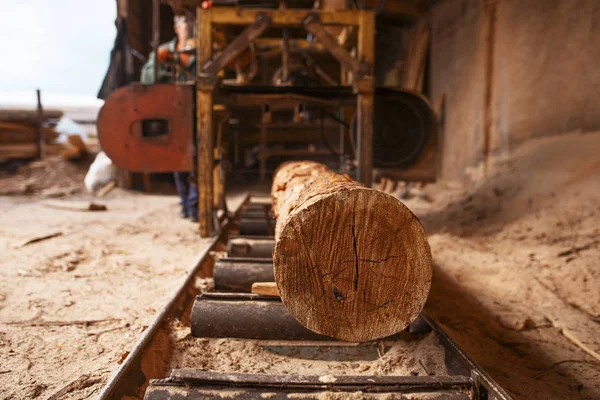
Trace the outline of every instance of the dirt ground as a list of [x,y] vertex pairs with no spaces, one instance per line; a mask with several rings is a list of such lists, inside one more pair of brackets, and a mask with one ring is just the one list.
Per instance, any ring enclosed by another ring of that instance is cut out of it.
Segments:
[[[451,336],[509,392],[519,399],[600,399],[600,361],[593,357],[600,351],[600,178],[600,133],[567,135],[532,141],[516,151],[512,159],[499,164],[491,178],[467,188],[443,182],[425,187],[426,198],[416,197],[404,201],[421,219],[429,236],[435,263],[434,280],[427,308],[445,327]],[[50,160],[26,169],[17,176],[0,176],[0,332],[0,398],[86,399],[94,397],[181,281],[206,242],[198,238],[196,225],[177,217],[177,199],[173,196],[145,195],[116,189],[101,199],[82,193],[85,169]],[[48,206],[49,197],[62,197],[60,201],[91,200],[105,204],[108,211],[90,212],[59,210]],[[23,246],[28,239],[56,233],[60,236]],[[50,171],[66,169],[56,177]]]
[[[0,399],[76,399],[93,398],[116,368],[144,330],[180,284],[206,242],[199,238],[196,224],[179,218],[176,196],[147,195],[115,189],[104,198],[95,198],[84,193],[83,180],[86,168],[64,163],[57,157],[42,163],[38,163],[18,176],[0,178],[0,190],[15,194],[22,190],[30,195],[0,196],[0,332]],[[88,212],[63,210],[47,207],[59,201],[91,201],[106,205],[107,211]],[[23,246],[28,239],[60,232],[62,236]],[[49,169],[62,170],[69,174],[66,178],[54,177]],[[63,395],[60,391],[71,383],[71,392]]]

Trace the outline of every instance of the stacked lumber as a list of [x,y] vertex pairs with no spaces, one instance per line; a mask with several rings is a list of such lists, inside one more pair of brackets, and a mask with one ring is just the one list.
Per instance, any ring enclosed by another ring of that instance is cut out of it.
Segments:
[[422,309],[429,293],[432,275],[432,257],[425,233],[418,219],[399,200],[388,194],[366,187],[344,175],[337,174],[322,164],[306,161],[285,163],[276,171],[271,192],[274,212],[277,218],[273,259],[275,280],[282,302],[294,317],[306,328],[316,333],[351,342],[365,342],[398,333],[415,320]]
[[[6,161],[16,159],[28,159],[35,158],[38,153],[38,130],[39,123],[38,118],[38,114],[36,110],[15,109],[0,109],[0,161]],[[56,124],[62,115],[62,111],[58,110],[45,110],[43,114],[42,129],[45,143],[51,143],[58,138],[59,134],[54,128]]]

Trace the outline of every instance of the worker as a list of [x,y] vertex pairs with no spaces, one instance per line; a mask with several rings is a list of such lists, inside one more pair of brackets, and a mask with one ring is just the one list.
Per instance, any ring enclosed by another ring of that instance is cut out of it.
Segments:
[[[174,39],[159,46],[158,52],[158,74],[157,79],[158,83],[186,82],[195,79],[195,40],[193,36],[193,22],[184,15],[176,15],[174,19],[174,28],[176,35]],[[191,172],[175,172],[174,177],[177,191],[181,201],[181,208],[180,217],[188,218],[194,222],[198,222],[198,190]],[[154,84],[155,54],[151,53],[147,63],[143,66],[141,76],[141,83],[147,85]],[[194,159],[196,156],[196,149],[194,145]]]

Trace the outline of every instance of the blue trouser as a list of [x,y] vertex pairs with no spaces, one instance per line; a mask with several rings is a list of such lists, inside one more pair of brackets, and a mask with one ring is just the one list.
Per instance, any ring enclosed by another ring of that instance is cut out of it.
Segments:
[[182,211],[185,215],[192,216],[198,216],[198,190],[196,185],[190,182],[190,172],[175,172],[174,175],[176,187],[180,200]]

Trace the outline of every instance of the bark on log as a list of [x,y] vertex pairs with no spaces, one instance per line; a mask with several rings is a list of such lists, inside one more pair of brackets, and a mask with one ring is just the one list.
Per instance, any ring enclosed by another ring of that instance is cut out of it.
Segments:
[[284,163],[276,172],[272,188],[273,211],[277,219],[275,232],[274,275],[282,301],[291,314],[305,327],[317,333],[346,341],[363,342],[394,334],[406,328],[420,313],[427,298],[431,284],[432,270],[431,252],[423,229],[417,218],[396,198],[354,182],[348,176],[335,173],[322,164],[304,161]]

